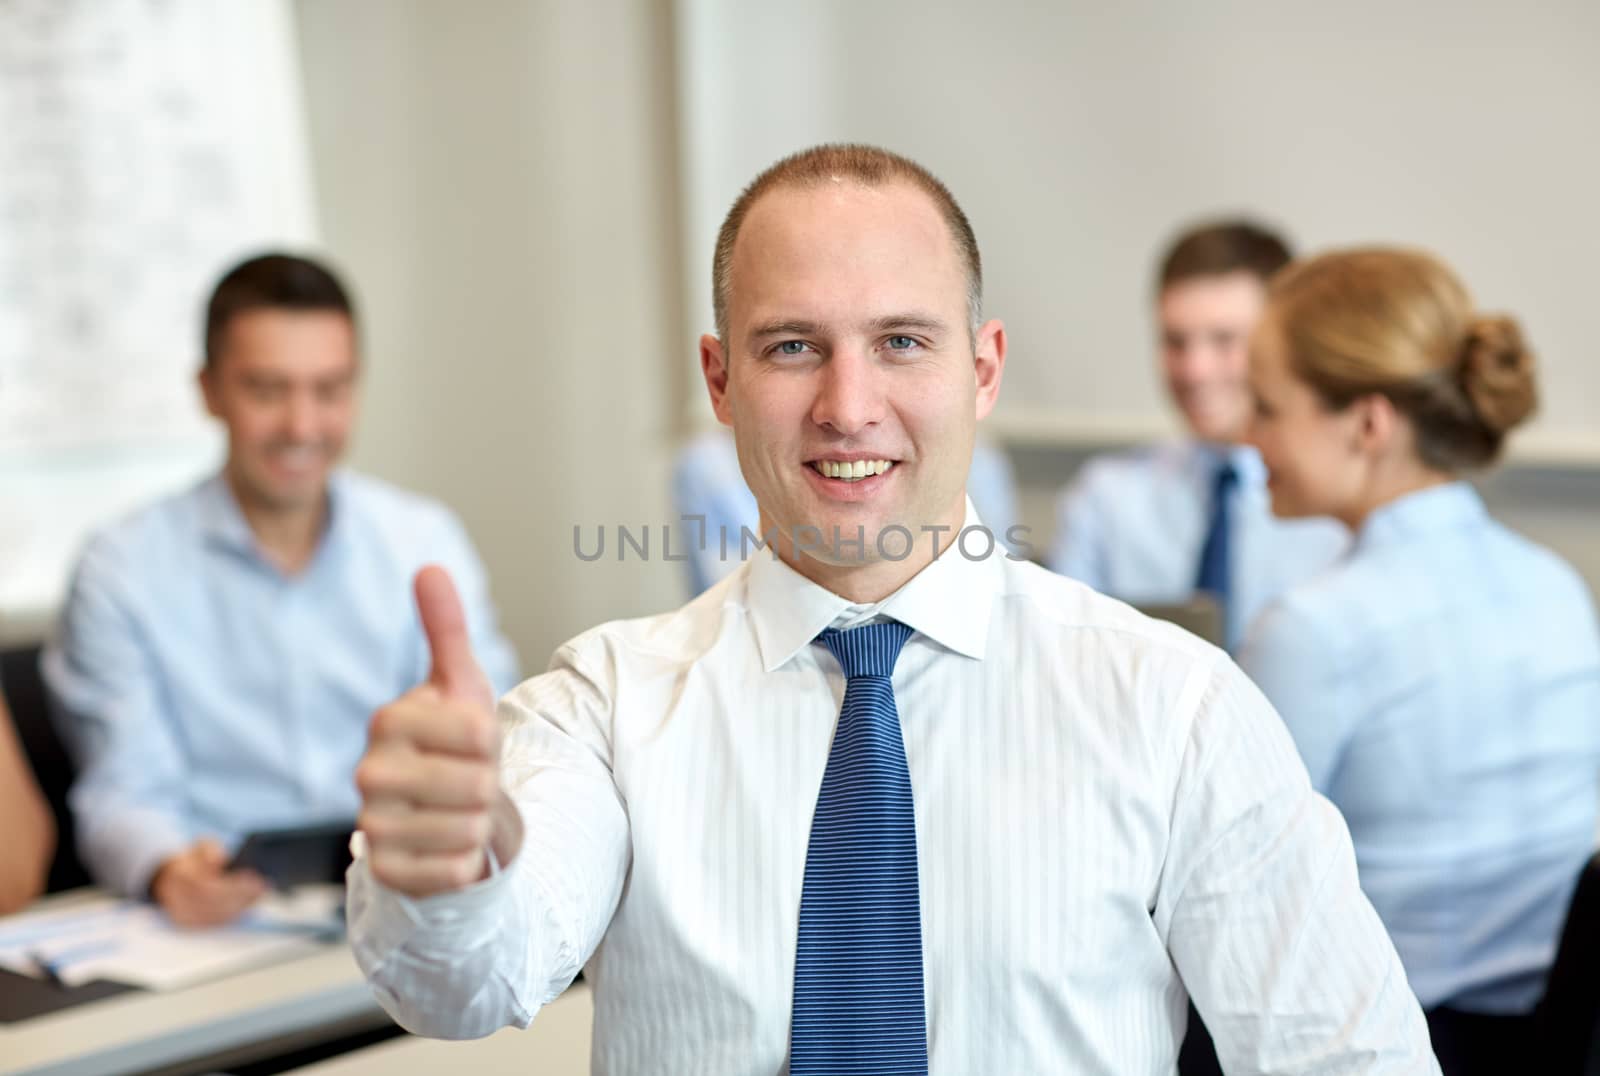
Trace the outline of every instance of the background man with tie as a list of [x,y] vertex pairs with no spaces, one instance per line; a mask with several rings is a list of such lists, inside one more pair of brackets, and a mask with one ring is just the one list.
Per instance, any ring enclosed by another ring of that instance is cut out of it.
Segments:
[[[1170,1073],[1184,1032],[1186,990],[1212,1025],[1224,1061],[1237,1072],[1435,1073],[1424,1023],[1391,945],[1358,887],[1348,835],[1336,811],[1314,794],[1278,716],[1221,652],[1081,585],[957,536],[980,522],[963,490],[977,423],[994,405],[1007,351],[1002,323],[982,320],[980,259],[968,222],[945,187],[915,163],[870,147],[822,146],[777,163],[745,190],[723,225],[714,262],[717,334],[701,339],[702,365],[716,415],[734,428],[743,472],[778,542],[677,612],[594,628],[559,649],[549,670],[505,695],[495,720],[446,576],[428,569],[416,589],[436,661],[428,682],[378,713],[357,779],[365,800],[348,910],[356,953],[386,1008],[414,1032],[459,1038],[527,1022],[583,968],[596,997],[596,1073]],[[806,526],[844,542],[798,541]]]
[[1179,235],[1162,259],[1157,277],[1157,312],[1162,375],[1189,437],[1090,460],[1060,495],[1049,566],[1123,600],[1143,604],[1185,602],[1198,592],[1209,593],[1223,606],[1226,647],[1234,649],[1256,614],[1281,593],[1326,567],[1347,546],[1347,536],[1334,522],[1318,519],[1282,521],[1271,515],[1264,468],[1254,449],[1244,443],[1253,407],[1248,382],[1248,341],[1265,305],[1266,281],[1291,259],[1284,240],[1257,224],[1240,220],[1208,224]]

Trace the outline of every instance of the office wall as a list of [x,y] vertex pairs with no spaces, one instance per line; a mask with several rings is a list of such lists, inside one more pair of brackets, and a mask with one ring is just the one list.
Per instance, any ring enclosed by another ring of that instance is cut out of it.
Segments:
[[542,669],[556,644],[600,619],[658,611],[681,600],[681,564],[577,560],[572,551],[572,527],[666,519],[666,442],[685,389],[673,370],[694,362],[693,342],[681,327],[676,284],[676,175],[670,16],[664,4],[613,0],[569,4],[490,0],[458,5],[412,0],[308,0],[297,7],[314,175],[325,243],[351,274],[363,306],[368,361],[362,422],[352,457],[357,467],[442,498],[460,511],[489,567],[506,626],[528,670]]
[[[706,268],[716,224],[740,185],[775,156],[815,141],[859,137],[902,147],[946,174],[971,210],[986,248],[992,309],[1010,320],[1014,351],[999,428],[1021,453],[1027,520],[1047,536],[1051,495],[1083,449],[1145,435],[1167,424],[1150,357],[1146,280],[1150,259],[1171,223],[1192,213],[1257,206],[1309,243],[1387,236],[1431,242],[1467,260],[1481,295],[1526,312],[1551,364],[1594,378],[1581,349],[1600,334],[1576,273],[1595,214],[1552,225],[1598,181],[1595,146],[1568,120],[1600,97],[1600,75],[1573,60],[1594,52],[1597,8],[1561,0],[1507,22],[1511,8],[1425,4],[1389,18],[1375,2],[1341,13],[1305,5],[1288,14],[1240,0],[1192,13],[1182,7],[868,2],[483,0],[468,7],[409,0],[301,0],[297,8],[319,215],[327,244],[352,272],[366,307],[370,361],[357,465],[453,503],[477,537],[525,666],[540,668],[554,644],[599,619],[658,611],[681,599],[680,564],[582,564],[571,553],[571,526],[665,521],[669,443],[686,416],[703,418],[692,341],[710,323]],[[1600,590],[1600,481],[1591,468],[1515,471],[1490,488],[1507,520],[1570,556]],[[1563,386],[1551,393],[1550,409],[1567,436],[1600,392]],[[1554,455],[1584,464],[1581,434],[1547,441]],[[1476,214],[1445,196],[1463,184],[1495,206]],[[1386,118],[1410,79],[1421,87],[1413,113]],[[1495,257],[1534,237],[1538,256]],[[1542,102],[1546,112],[1519,126],[1520,111]],[[1446,108],[1449,122],[1425,122],[1425,108]],[[1268,118],[1228,115],[1250,103]]]
[[[684,0],[678,6],[685,108],[686,265],[707,260],[717,219],[753,170],[802,145],[826,139],[884,143],[922,160],[950,183],[972,218],[984,250],[990,310],[1011,328],[1012,360],[994,425],[1031,436],[1086,439],[1162,430],[1168,417],[1150,366],[1149,283],[1153,260],[1176,224],[1197,216],[1247,209],[1281,225],[1307,247],[1382,240],[1433,247],[1458,266],[1482,302],[1521,314],[1545,362],[1550,390],[1541,419],[1517,443],[1525,457],[1600,464],[1600,307],[1589,299],[1594,253],[1600,246],[1600,138],[1600,5],[1587,0],[1515,4],[1502,0],[1360,0],[1332,5],[1261,0],[1082,2],[906,0]],[[709,303],[705,282],[690,276],[689,317],[703,322]]]
[[85,539],[105,524],[216,469],[222,441],[202,408],[193,375],[200,365],[199,316],[211,283],[224,269],[266,245],[309,242],[316,236],[291,0],[238,0],[232,3],[98,4],[0,3],[0,638],[37,639],[55,614]]
[[[1545,364],[1543,416],[1512,442],[1519,464],[1484,483],[1490,505],[1506,522],[1569,557],[1600,592],[1600,307],[1589,298],[1594,252],[1600,249],[1600,138],[1600,5],[1583,0],[1517,5],[1497,0],[1358,1],[1335,5],[1228,0],[1199,5],[1153,0],[1120,4],[882,0],[682,0],[677,6],[683,185],[685,317],[694,327],[709,323],[709,286],[702,273],[722,213],[754,171],[790,151],[822,140],[882,143],[923,161],[950,183],[972,219],[984,251],[988,310],[1007,321],[1012,349],[1001,401],[987,426],[1017,457],[1023,515],[1041,545],[1053,531],[1053,497],[1087,453],[1175,430],[1155,371],[1149,288],[1153,264],[1175,225],[1199,216],[1248,210],[1282,226],[1305,248],[1383,240],[1431,246],[1457,265],[1482,303],[1520,315]],[[690,396],[691,419],[704,422],[705,410]]]

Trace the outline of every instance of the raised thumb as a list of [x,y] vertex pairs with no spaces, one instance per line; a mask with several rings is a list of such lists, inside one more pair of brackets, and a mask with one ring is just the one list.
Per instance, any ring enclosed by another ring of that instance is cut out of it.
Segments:
[[463,608],[450,576],[441,566],[429,565],[418,572],[414,581],[415,600],[431,656],[431,665],[428,682],[447,696],[492,707],[493,695],[486,677],[475,660]]

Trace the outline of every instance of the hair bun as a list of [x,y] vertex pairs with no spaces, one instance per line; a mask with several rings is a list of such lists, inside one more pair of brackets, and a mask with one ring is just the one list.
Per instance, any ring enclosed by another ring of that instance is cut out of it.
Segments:
[[1479,315],[1470,322],[1460,355],[1460,381],[1477,415],[1486,428],[1495,434],[1503,434],[1527,419],[1536,409],[1535,357],[1526,345],[1515,319],[1501,315]]

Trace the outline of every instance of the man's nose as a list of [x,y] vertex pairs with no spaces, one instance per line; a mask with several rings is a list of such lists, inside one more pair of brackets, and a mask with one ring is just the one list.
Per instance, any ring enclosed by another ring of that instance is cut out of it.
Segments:
[[1192,378],[1203,374],[1207,364],[1205,350],[1193,341],[1170,347],[1168,354],[1169,367],[1173,375],[1185,379]]
[[286,432],[296,441],[309,441],[316,439],[318,427],[318,403],[308,394],[292,394],[289,400],[285,418]]
[[837,350],[820,366],[818,390],[811,417],[816,424],[845,437],[855,436],[881,421],[885,405],[884,373],[869,352],[862,348],[850,347]]

